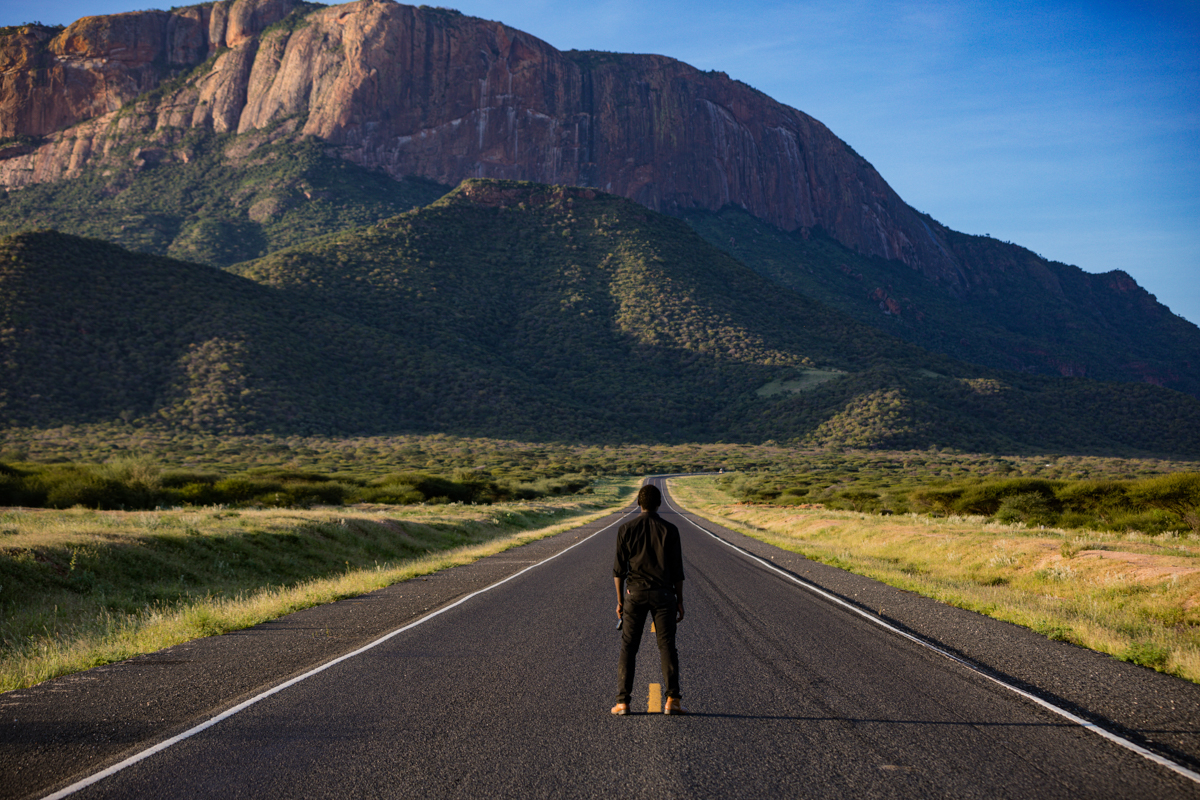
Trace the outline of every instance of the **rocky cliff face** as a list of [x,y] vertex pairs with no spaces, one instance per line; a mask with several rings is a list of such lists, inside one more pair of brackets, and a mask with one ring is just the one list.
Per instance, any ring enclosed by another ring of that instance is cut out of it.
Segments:
[[221,49],[242,46],[269,25],[285,17],[296,5],[295,0],[269,0],[249,3],[244,0],[183,8],[171,12],[151,11],[82,18],[63,31],[36,25],[23,26],[0,39],[0,139],[23,136],[45,136],[84,120],[114,112],[182,68],[194,67]]
[[[166,158],[187,158],[179,144],[186,129],[205,126],[221,133],[273,128],[275,135],[319,137],[342,157],[399,177],[416,174],[452,185],[467,177],[490,177],[598,187],[668,213],[736,204],[786,230],[818,226],[857,252],[899,260],[958,294],[971,285],[939,226],[929,224],[903,202],[872,167],[819,122],[719,73],[705,73],[666,57],[567,52],[504,25],[443,10],[370,0],[314,10],[302,19],[297,0],[226,0],[169,12],[144,12],[82,19],[60,33],[29,26],[0,40],[0,137],[44,137],[0,150],[0,185],[12,188],[70,177],[131,141]],[[186,80],[163,84],[191,71]]]

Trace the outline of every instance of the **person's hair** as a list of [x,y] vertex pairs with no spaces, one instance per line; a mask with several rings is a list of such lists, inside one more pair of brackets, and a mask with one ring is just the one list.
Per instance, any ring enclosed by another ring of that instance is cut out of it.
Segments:
[[661,503],[661,493],[657,486],[650,484],[646,484],[640,488],[637,497],[637,502],[640,508],[649,511],[657,510]]

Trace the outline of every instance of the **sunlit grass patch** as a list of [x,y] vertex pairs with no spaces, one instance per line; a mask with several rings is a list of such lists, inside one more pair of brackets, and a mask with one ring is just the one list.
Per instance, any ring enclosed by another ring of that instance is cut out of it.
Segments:
[[829,370],[805,369],[796,371],[795,377],[770,382],[756,390],[756,394],[761,397],[768,397],[784,393],[794,393],[803,392],[817,387],[826,382],[845,374],[844,372]]
[[1180,533],[1144,534],[1032,528],[1020,523],[1005,524],[978,517],[881,516],[855,512],[735,503],[711,478],[674,479],[672,493],[683,505],[731,529],[816,560],[954,605],[1027,627],[1051,639],[1072,642],[1130,662],[1200,682],[1200,537]]

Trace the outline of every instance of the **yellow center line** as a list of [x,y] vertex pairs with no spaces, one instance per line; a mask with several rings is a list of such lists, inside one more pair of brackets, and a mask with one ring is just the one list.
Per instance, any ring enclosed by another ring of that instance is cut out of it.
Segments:
[[647,713],[662,713],[662,707],[661,684],[652,683],[649,685],[648,704]]

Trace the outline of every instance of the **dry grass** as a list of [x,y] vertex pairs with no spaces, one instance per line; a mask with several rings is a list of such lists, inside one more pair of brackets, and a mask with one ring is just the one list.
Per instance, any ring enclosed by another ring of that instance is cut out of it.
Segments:
[[[397,506],[283,510],[181,509],[157,512],[115,512],[0,509],[0,582],[1,637],[0,691],[8,691],[198,638],[248,627],[300,609],[353,596],[484,557],[597,520],[629,496],[632,480],[600,486],[595,497],[477,506]],[[407,557],[378,560],[378,552],[409,553]]]
[[813,559],[954,605],[1031,628],[1051,638],[1064,640],[1197,682],[1200,677],[1200,543],[1196,536],[1127,534],[1034,529],[988,522],[984,517],[879,516],[826,509],[737,504],[708,477],[672,480],[672,491],[679,503],[719,524]]

